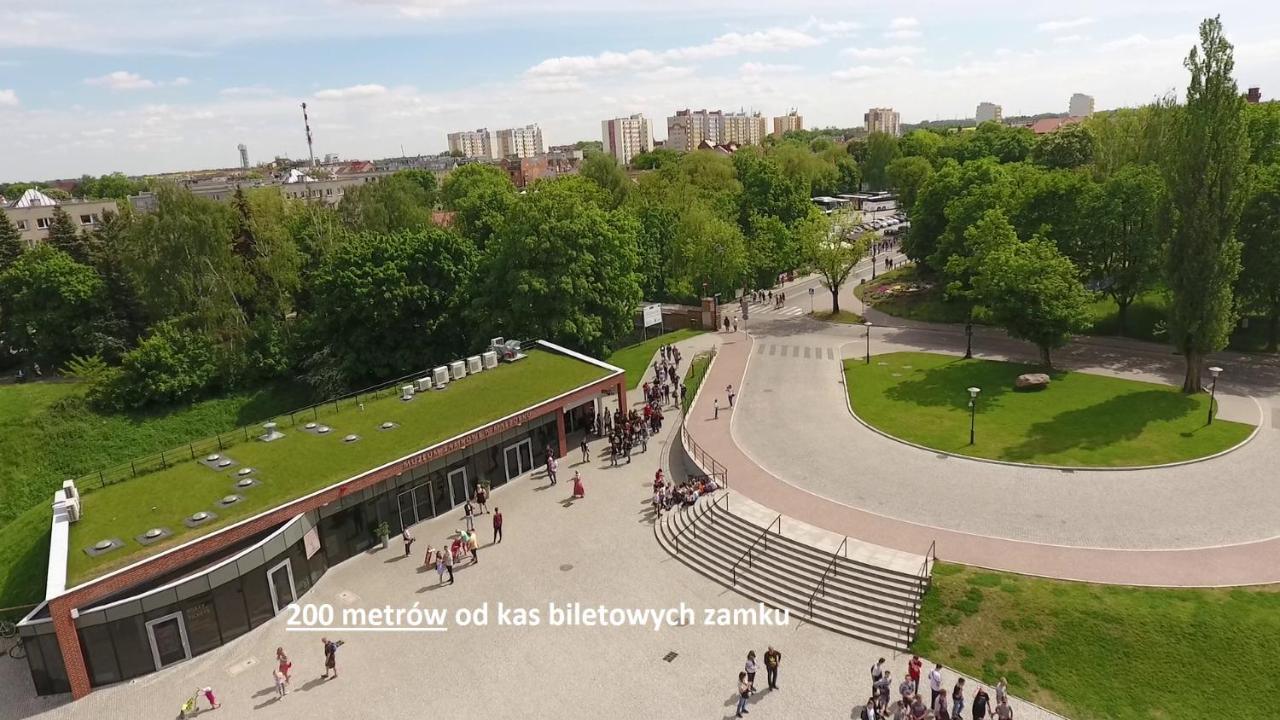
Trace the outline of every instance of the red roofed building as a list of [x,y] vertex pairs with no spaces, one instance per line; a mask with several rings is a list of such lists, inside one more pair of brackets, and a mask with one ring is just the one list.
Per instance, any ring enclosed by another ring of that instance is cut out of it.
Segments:
[[1050,118],[1044,118],[1025,125],[1036,135],[1040,135],[1054,132],[1064,126],[1079,123],[1086,118],[1079,116],[1066,116],[1068,117]]

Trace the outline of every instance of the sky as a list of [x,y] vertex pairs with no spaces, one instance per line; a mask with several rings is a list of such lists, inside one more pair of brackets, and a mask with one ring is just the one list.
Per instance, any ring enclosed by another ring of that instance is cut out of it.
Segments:
[[136,174],[237,166],[239,143],[248,145],[251,162],[308,156],[299,104],[307,102],[317,157],[332,152],[347,160],[440,152],[450,131],[540,124],[547,145],[600,139],[600,120],[641,112],[651,119],[657,140],[666,137],[665,118],[681,108],[759,111],[770,117],[797,108],[808,127],[860,125],[868,107],[894,107],[904,122],[972,116],[979,101],[1001,103],[1006,115],[1064,112],[1072,92],[1093,94],[1099,109],[1141,104],[1186,86],[1185,59],[1205,13],[1219,13],[1236,51],[1236,77],[1241,88],[1260,85],[1265,99],[1280,89],[1280,3],[1232,0],[1209,4],[1187,0],[1051,3],[1004,0],[865,2],[861,0],[789,0],[785,2],[682,0],[601,3],[596,0],[291,0],[217,0],[208,3],[161,0],[0,0],[0,181],[61,178],[118,171]]

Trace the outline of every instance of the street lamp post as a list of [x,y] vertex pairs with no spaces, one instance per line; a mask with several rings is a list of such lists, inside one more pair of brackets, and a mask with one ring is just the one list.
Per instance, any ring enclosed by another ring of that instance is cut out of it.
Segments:
[[967,318],[965,326],[966,344],[966,351],[964,357],[966,359],[972,359],[972,339],[973,331],[971,318]]
[[1212,378],[1211,391],[1211,399],[1208,411],[1208,415],[1207,424],[1212,424],[1214,416],[1214,403],[1216,395],[1216,381],[1219,375],[1222,371],[1222,367],[1212,366],[1208,368]]
[[969,405],[971,419],[970,426],[970,434],[969,445],[974,445],[975,441],[975,428],[976,406],[976,400],[981,390],[979,387],[970,387],[967,389],[970,396]]
[[866,350],[865,363],[869,365],[870,357],[869,347],[870,331],[873,323],[868,320],[863,323],[866,329]]
[[877,252],[878,246],[874,241],[871,246],[872,252],[872,279],[877,278],[876,269]]

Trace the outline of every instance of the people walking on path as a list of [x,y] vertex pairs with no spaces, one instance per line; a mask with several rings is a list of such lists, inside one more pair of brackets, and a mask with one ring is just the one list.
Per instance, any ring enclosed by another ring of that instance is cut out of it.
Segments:
[[766,668],[768,688],[774,690],[779,689],[777,684],[778,670],[782,655],[772,646],[768,646],[763,659]]
[[216,709],[220,708],[220,703],[217,702],[213,689],[207,685],[199,691],[199,694],[203,695],[206,700],[210,705],[210,709],[216,710]]
[[557,482],[557,478],[556,474],[557,470],[557,463],[555,457],[549,453],[546,466],[547,470],[547,474],[550,479],[550,483],[554,486]]
[[990,704],[990,698],[984,688],[979,687],[974,697],[971,711],[973,720],[986,720],[991,711]]
[[914,694],[919,692],[921,688],[921,673],[923,664],[918,655],[913,655],[908,664],[907,675],[914,685],[915,689]]
[[942,675],[942,664],[937,664],[935,668],[929,673],[929,683],[931,692],[930,707],[936,710],[938,698],[944,694]]
[[467,545],[472,557],[472,564],[478,564],[478,539],[477,534],[473,531],[469,533],[467,540]]
[[484,485],[477,485],[475,493],[476,501],[480,514],[488,514],[487,502],[489,493],[488,488]]
[[750,693],[750,687],[747,681],[745,672],[740,672],[738,679],[738,699],[735,717],[740,718],[749,711],[746,707],[748,698]]
[[582,462],[585,463],[590,461],[590,452],[586,436],[584,435],[580,442],[580,448],[582,455]]
[[427,550],[427,565],[434,565],[436,571],[438,575],[438,585],[444,584],[445,566],[443,553],[430,548]]
[[453,570],[454,560],[453,553],[448,549],[442,549],[441,554],[443,557],[443,562],[445,569],[449,576],[449,583],[451,586],[455,582]]
[[965,678],[958,678],[951,695],[952,701],[952,708],[951,712],[952,716],[955,720],[962,720],[962,714],[964,706],[964,690]]
[[285,676],[278,667],[273,670],[273,676],[278,698],[282,699],[287,693]]
[[756,655],[755,650],[748,651],[744,670],[746,674],[751,694],[756,692],[754,681],[757,670]]
[[887,710],[890,703],[889,701],[892,684],[891,672],[888,670],[884,670],[883,675],[873,683],[873,693],[877,700],[877,706],[882,710]]
[[735,392],[734,392],[732,384],[726,385],[726,393],[728,401],[730,407],[734,407]]
[[1002,676],[995,687],[995,700],[997,705],[1007,701],[1008,697],[1007,689],[1008,685],[1006,678]]
[[1009,706],[1006,698],[998,701],[993,713],[994,717],[998,720],[1013,720],[1014,716],[1013,709]]
[[324,667],[325,671],[321,678],[326,680],[331,678],[336,679],[338,676],[336,665],[336,654],[339,644],[322,636],[322,642],[325,659]]
[[291,679],[291,674],[292,664],[282,647],[277,647],[276,654],[277,666],[279,670],[283,675],[287,684]]
[[718,419],[719,410],[720,408],[718,398],[713,398],[714,419]]
[[415,539],[409,527],[406,526],[402,532],[402,537],[404,544],[404,557],[409,557],[411,550],[411,546]]
[[464,509],[465,527],[468,532],[474,531],[474,507],[469,499],[464,502]]
[[494,544],[502,542],[503,526],[503,517],[499,508],[495,507],[493,518],[493,528]]

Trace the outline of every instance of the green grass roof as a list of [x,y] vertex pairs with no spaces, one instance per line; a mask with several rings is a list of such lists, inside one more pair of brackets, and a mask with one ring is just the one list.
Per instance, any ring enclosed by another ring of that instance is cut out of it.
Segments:
[[[453,383],[445,391],[424,393],[407,403],[392,395],[366,400],[363,412],[354,402],[320,412],[320,422],[334,429],[324,436],[303,431],[303,417],[295,429],[285,417],[280,428],[287,436],[274,442],[243,441],[227,446],[223,454],[237,461],[235,467],[219,472],[189,458],[162,470],[98,489],[82,488],[82,519],[71,525],[68,554],[68,583],[69,587],[364,472],[610,375],[605,369],[565,355],[535,349],[523,360]],[[236,469],[251,467],[260,484],[240,493],[245,499],[229,507],[219,508],[218,499],[236,492]],[[83,551],[99,540],[120,538],[126,546],[96,558]],[[173,535],[154,545],[142,546],[134,538],[154,526],[168,529]],[[182,520],[201,510],[216,512],[217,520],[192,530]],[[358,434],[359,442],[343,443],[344,435]],[[398,423],[394,430],[380,431],[383,422]]]

